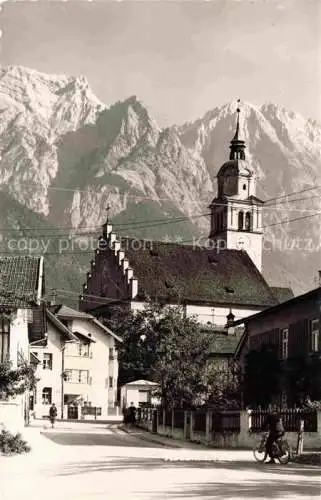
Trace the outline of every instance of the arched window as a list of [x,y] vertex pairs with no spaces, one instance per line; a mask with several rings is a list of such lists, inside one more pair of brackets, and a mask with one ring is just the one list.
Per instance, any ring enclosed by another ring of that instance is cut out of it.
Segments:
[[251,216],[250,212],[248,212],[246,213],[245,222],[245,229],[246,231],[250,231],[251,229]]
[[240,211],[238,214],[238,230],[242,231],[244,227],[244,215],[243,211]]

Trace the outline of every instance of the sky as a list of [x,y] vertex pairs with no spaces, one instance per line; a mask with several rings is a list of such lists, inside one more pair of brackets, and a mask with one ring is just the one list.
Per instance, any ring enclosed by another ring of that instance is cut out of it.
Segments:
[[2,31],[0,61],[2,65],[20,65],[48,73],[86,76],[96,96],[107,105],[134,95],[143,101],[161,126],[179,124],[202,117],[208,110],[239,98],[257,105],[272,101],[309,118],[321,120],[321,0],[256,0],[166,1],[83,1],[55,2],[38,0],[38,2],[7,2],[2,5],[0,24]]

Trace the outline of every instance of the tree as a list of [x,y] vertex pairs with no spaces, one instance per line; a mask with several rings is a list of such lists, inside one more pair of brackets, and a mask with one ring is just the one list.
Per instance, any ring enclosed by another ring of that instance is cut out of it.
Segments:
[[0,394],[3,399],[7,399],[9,397],[13,397],[19,394],[23,394],[24,392],[33,388],[36,384],[36,380],[34,370],[32,366],[24,362],[19,366],[15,369],[12,369],[12,365],[10,361],[6,361],[0,364]]
[[308,356],[297,356],[287,360],[285,367],[287,390],[293,404],[301,404],[306,400],[307,396],[313,400],[321,400],[321,358],[312,356],[306,357]]
[[228,361],[223,359],[220,363],[218,360],[208,363],[207,373],[208,387],[208,403],[212,406],[218,406],[224,408],[240,407],[241,402],[241,379],[242,377],[240,364],[232,359]]
[[119,347],[119,363],[120,367],[119,380],[121,384],[141,378],[145,378],[160,384],[158,393],[165,407],[185,407],[193,405],[196,399],[207,392],[206,381],[206,362],[211,338],[203,331],[195,318],[187,317],[179,306],[173,307],[150,303],[143,311],[129,312],[123,317],[108,325],[118,334],[122,337],[123,342]]
[[281,363],[277,355],[275,347],[272,345],[264,345],[258,350],[252,350],[247,354],[245,363],[244,384],[244,396],[246,405],[266,407],[272,402],[274,398],[280,394],[283,372]]

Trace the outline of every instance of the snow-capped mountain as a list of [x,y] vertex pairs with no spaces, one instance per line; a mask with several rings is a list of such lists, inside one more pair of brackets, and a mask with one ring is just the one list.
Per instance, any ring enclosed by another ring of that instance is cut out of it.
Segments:
[[[207,206],[216,194],[215,174],[229,155],[229,145],[235,129],[235,102],[215,108],[194,122],[162,129],[150,115],[143,103],[133,96],[122,102],[103,104],[93,94],[86,79],[44,74],[21,67],[11,67],[0,69],[0,135],[1,169],[0,184],[16,202],[55,227],[96,229],[105,220],[107,204],[111,205],[111,216],[115,224],[124,224],[123,233],[153,238],[168,235],[173,238],[185,239],[197,233],[207,235],[209,220],[198,216],[207,212]],[[241,134],[247,145],[246,156],[257,177],[258,195],[267,200],[306,189],[321,184],[321,129],[320,125],[272,103],[260,107],[243,102],[241,114]],[[269,280],[277,284],[283,272],[282,284],[291,284],[297,292],[313,286],[313,276],[317,273],[319,256],[318,248],[320,225],[318,216],[286,224],[284,220],[307,216],[321,209],[319,191],[315,190],[280,199],[278,205],[271,201],[265,207],[266,239],[274,242],[274,253],[267,248],[264,264],[265,273]],[[190,218],[177,224],[140,226],[136,222],[162,218],[166,215]],[[309,237],[312,241],[313,251],[306,249]]]

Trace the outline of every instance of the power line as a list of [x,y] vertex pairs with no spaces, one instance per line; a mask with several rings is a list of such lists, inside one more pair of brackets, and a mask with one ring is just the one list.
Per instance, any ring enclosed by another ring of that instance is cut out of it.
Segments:
[[[43,256],[50,255],[55,255],[66,256],[78,254],[82,255],[87,254],[94,254],[98,248],[88,250],[83,250],[75,251],[77,250],[63,252],[65,251],[48,252],[38,253]],[[284,219],[278,222],[270,224],[263,226],[263,229],[268,227],[272,227],[278,225],[291,223],[321,215],[321,212],[316,212],[316,213],[301,217],[297,217],[292,219]],[[174,242],[168,241],[169,242],[158,240],[154,240],[155,242],[159,241],[164,244],[168,243],[169,244],[180,244],[193,243],[197,237],[193,239],[189,240],[183,240],[178,242],[172,241]],[[24,253],[15,251],[4,251],[0,253],[0,254],[19,255],[30,255],[30,253]],[[38,252],[30,252],[36,254]],[[144,241],[149,241],[148,239]]]

